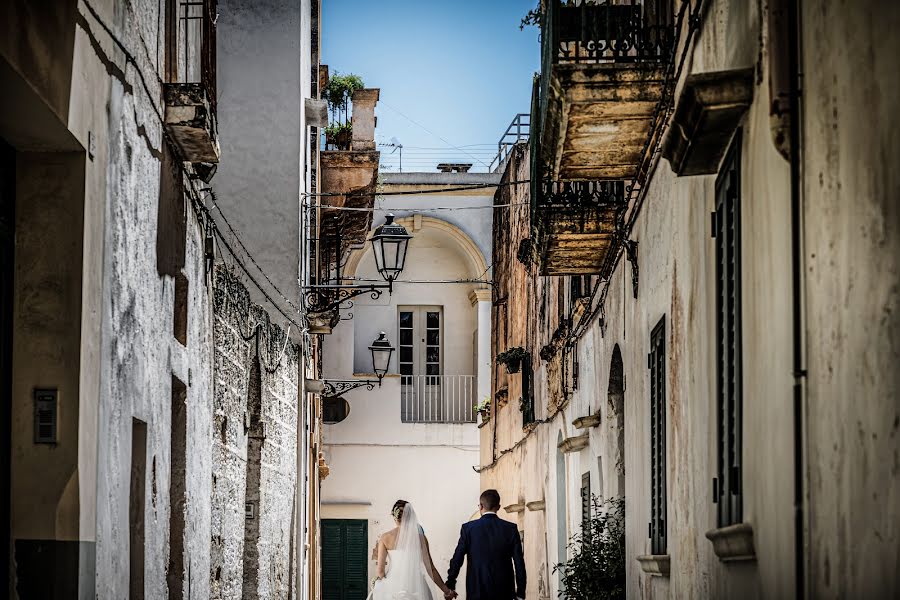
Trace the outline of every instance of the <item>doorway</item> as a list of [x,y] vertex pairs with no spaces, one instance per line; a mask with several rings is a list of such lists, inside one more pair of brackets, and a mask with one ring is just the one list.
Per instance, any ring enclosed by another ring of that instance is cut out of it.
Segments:
[[323,519],[321,523],[322,541],[321,553],[322,561],[322,600],[365,600],[368,592],[368,557],[367,553],[368,539],[367,520],[349,519]]

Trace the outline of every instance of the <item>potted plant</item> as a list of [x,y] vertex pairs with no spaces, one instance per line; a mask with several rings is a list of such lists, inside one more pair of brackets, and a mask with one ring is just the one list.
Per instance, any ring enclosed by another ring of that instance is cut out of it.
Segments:
[[625,598],[626,575],[625,564],[625,540],[624,499],[610,499],[602,503],[593,495],[591,517],[584,524],[581,532],[574,535],[569,542],[570,556],[569,560],[554,567],[554,572],[560,571],[565,597],[570,600],[616,600]]
[[522,361],[528,356],[528,352],[523,347],[512,347],[497,355],[496,360],[497,364],[504,364],[509,374],[519,373]]
[[475,411],[481,418],[482,424],[490,420],[490,413],[491,401],[490,396],[485,396],[480,402],[476,403],[473,407]]
[[330,117],[330,123],[325,129],[326,143],[328,147],[340,150],[349,150],[352,137],[352,124],[350,118],[350,106],[353,93],[364,88],[364,82],[358,75],[352,74],[341,75],[337,72],[330,77],[327,85],[323,91],[322,96],[326,101]]

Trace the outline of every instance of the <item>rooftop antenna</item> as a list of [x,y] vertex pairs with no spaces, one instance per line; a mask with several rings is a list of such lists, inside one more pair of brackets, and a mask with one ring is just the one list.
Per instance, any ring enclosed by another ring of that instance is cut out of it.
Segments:
[[389,144],[384,144],[384,146],[393,148],[390,154],[392,154],[398,150],[399,150],[399,172],[402,173],[402,150],[403,146],[397,138],[398,137],[392,137]]

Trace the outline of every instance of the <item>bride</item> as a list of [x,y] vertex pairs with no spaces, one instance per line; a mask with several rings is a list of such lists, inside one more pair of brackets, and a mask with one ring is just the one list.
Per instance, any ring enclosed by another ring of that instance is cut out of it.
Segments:
[[435,600],[427,578],[431,579],[446,596],[456,596],[443,581],[433,563],[427,539],[419,523],[412,505],[403,500],[397,500],[392,510],[392,516],[397,524],[395,528],[381,536],[377,545],[377,574],[373,588],[367,600]]

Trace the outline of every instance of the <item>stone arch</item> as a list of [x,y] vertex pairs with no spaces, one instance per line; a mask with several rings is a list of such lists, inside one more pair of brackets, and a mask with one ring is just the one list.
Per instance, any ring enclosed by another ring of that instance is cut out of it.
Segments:
[[625,419],[624,396],[624,368],[619,345],[614,346],[609,370],[608,403],[609,412],[612,417],[611,422],[615,429],[615,461],[618,485],[617,494],[619,498],[625,498]]
[[[456,225],[435,217],[420,215],[399,218],[394,221],[401,224],[410,231],[425,229],[430,229],[442,232],[446,234],[457,243],[457,247],[467,259],[469,277],[473,279],[484,279],[488,267],[485,257],[471,237]],[[354,277],[361,261],[367,250],[367,247],[353,249],[344,268],[344,272],[347,277]],[[485,283],[476,287],[486,287]]]

